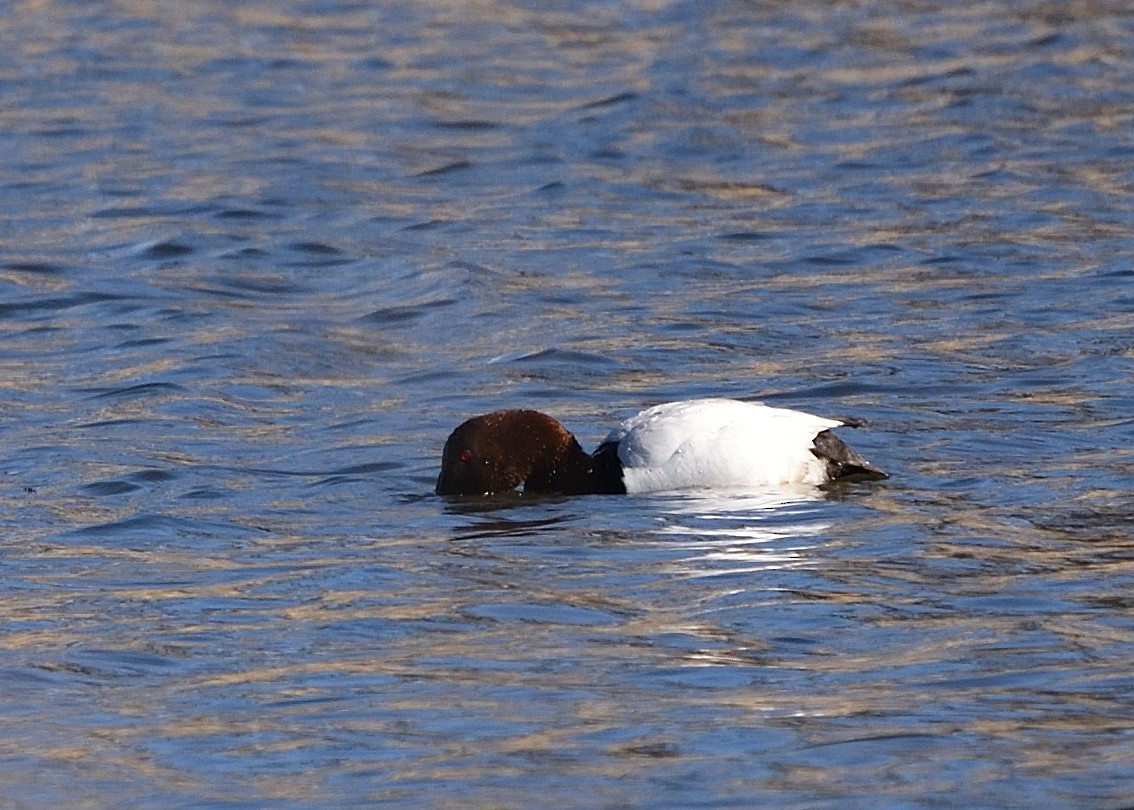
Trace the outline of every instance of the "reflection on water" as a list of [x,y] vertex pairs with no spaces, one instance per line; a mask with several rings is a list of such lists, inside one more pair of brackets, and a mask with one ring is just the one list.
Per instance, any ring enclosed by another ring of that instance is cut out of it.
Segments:
[[[0,803],[7,807],[531,807],[761,807],[1124,807],[1134,794],[1134,558],[1130,527],[1131,240],[1130,29],[1123,4],[714,3],[547,5],[428,3],[77,4],[49,1],[13,6],[0,17],[3,147],[0,151],[0,674]],[[444,437],[465,417],[503,407],[534,406],[560,417],[590,448],[624,417],[661,401],[709,395],[742,397],[865,422],[850,442],[894,478],[825,491],[447,501],[431,495]]]
[[667,547],[685,549],[688,555],[674,565],[673,573],[693,577],[755,575],[771,570],[790,569],[811,566],[808,551],[826,535],[831,526],[822,520],[822,513],[807,505],[823,498],[823,491],[814,487],[801,485],[763,492],[724,492],[678,494],[651,498],[650,508],[655,510],[662,524],[654,531],[663,538]]

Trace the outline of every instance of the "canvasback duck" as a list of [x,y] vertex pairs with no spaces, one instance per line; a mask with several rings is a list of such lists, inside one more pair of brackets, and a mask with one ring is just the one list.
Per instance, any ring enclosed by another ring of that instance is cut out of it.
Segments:
[[511,491],[522,485],[524,492],[575,494],[643,493],[675,490],[764,488],[793,484],[820,484],[836,479],[883,479],[888,475],[863,458],[830,431],[844,423],[798,411],[726,399],[698,399],[656,405],[621,423],[590,455],[583,450],[574,436],[552,417],[534,410],[503,410],[471,418],[455,429],[446,442],[435,492],[440,495],[480,495]]

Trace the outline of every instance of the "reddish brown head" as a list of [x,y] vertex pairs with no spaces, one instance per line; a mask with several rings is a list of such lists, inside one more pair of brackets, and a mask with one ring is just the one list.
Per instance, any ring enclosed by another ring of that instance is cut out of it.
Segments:
[[585,479],[591,474],[592,459],[581,448],[573,435],[551,416],[532,410],[503,410],[469,419],[453,431],[444,446],[441,471],[435,488],[438,495],[480,495],[511,491],[522,484],[525,492],[550,492],[577,493],[590,491]]

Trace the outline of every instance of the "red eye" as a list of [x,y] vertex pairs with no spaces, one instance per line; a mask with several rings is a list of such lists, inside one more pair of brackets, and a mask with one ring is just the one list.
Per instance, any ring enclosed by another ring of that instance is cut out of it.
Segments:
[[469,450],[465,450],[460,453],[458,461],[461,463],[468,463],[472,458],[472,454]]

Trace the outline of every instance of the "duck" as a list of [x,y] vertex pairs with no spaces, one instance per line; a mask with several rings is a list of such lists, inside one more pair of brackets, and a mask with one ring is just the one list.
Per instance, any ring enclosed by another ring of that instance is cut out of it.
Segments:
[[762,489],[801,484],[820,485],[839,480],[882,480],[889,475],[865,459],[831,431],[848,423],[799,411],[734,399],[704,398],[655,405],[620,423],[591,454],[584,451],[575,436],[554,417],[536,410],[518,409],[501,410],[467,419],[452,432],[445,443],[435,491],[441,496],[491,495],[523,488],[523,492],[571,495],[647,493],[692,490]]

